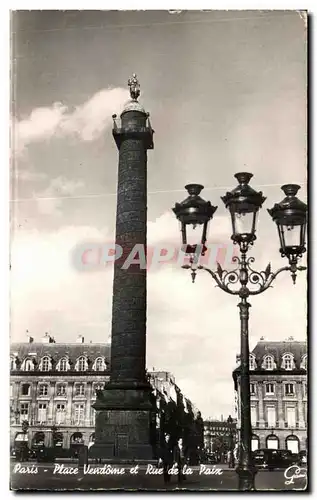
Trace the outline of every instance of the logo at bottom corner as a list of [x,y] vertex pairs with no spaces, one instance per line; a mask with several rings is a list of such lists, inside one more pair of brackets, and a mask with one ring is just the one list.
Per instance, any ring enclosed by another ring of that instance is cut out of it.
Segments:
[[293,465],[289,467],[284,471],[285,483],[285,485],[293,485],[293,489],[300,490],[305,490],[307,487],[307,468],[301,467],[297,465]]

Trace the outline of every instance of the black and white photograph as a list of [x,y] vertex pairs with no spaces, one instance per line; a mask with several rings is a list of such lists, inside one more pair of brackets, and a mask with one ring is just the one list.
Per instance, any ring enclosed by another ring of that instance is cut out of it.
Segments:
[[308,478],[308,234],[308,12],[304,10],[115,10],[109,10],[11,10],[10,15],[10,348],[10,402],[10,441],[10,490],[17,491],[220,491],[309,491]]

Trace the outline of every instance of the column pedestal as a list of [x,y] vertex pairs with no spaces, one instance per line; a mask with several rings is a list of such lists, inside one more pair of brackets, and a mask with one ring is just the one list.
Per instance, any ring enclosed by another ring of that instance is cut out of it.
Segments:
[[109,382],[101,393],[98,394],[97,402],[93,405],[96,412],[95,435],[95,442],[90,451],[90,456],[98,458],[108,459],[111,461],[149,461],[153,460],[153,450],[150,444],[150,422],[152,406],[150,400],[151,386],[145,383],[143,384],[138,383],[133,384]]

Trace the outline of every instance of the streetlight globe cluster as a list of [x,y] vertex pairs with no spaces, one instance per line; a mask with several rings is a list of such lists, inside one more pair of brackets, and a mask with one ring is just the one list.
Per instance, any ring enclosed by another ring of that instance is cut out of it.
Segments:
[[[294,184],[287,184],[281,187],[286,196],[280,203],[276,203],[268,212],[277,226],[280,243],[280,252],[282,257],[287,257],[293,271],[297,265],[298,260],[306,250],[305,241],[307,218],[307,205],[298,199],[296,195],[301,186]],[[256,239],[256,227],[258,213],[266,199],[261,191],[257,192],[249,184],[253,174],[246,172],[241,172],[234,175],[238,182],[238,186],[223,196],[221,198],[230,213],[232,226],[232,239],[234,244],[238,244],[242,253],[246,253]],[[204,187],[199,184],[189,184],[184,187],[188,192],[189,196],[181,202],[174,205],[173,211],[181,225],[183,250],[190,256],[199,253],[204,256],[206,249],[208,226],[218,207],[212,206],[210,202],[201,198],[200,194]],[[194,241],[189,241],[190,225],[194,229],[198,226],[202,227],[201,235]]]
[[[175,205],[173,211],[181,225],[183,251],[190,256],[189,264],[182,267],[191,270],[192,279],[194,283],[197,269],[203,269],[208,272],[221,290],[231,295],[235,295],[241,299],[238,304],[240,317],[240,342],[241,348],[239,373],[240,377],[240,386],[241,422],[238,466],[236,470],[239,477],[239,491],[251,491],[255,490],[254,478],[257,471],[253,463],[251,442],[252,432],[250,407],[249,338],[249,309],[251,305],[247,300],[250,296],[262,293],[270,288],[272,283],[280,273],[285,271],[290,272],[294,285],[296,281],[297,271],[302,271],[307,268],[298,265],[298,261],[306,250],[305,243],[305,238],[307,219],[307,205],[298,199],[296,195],[300,187],[295,184],[287,184],[281,187],[286,196],[280,203],[276,203],[268,212],[277,226],[280,243],[280,249],[281,257],[288,257],[289,265],[272,272],[270,263],[264,271],[253,270],[254,257],[247,257],[249,247],[253,245],[256,238],[257,215],[266,199],[261,191],[254,190],[249,184],[253,174],[246,172],[241,172],[234,175],[239,184],[232,191],[228,192],[221,198],[230,213],[232,228],[232,241],[239,246],[240,256],[233,257],[233,261],[237,263],[237,268],[232,271],[224,270],[218,262],[216,272],[198,264],[200,255],[205,255],[208,225],[217,209],[210,201],[206,201],[200,197],[203,186],[199,184],[190,184],[185,187],[189,195],[185,200]],[[189,227],[202,227],[201,236],[197,239],[197,232],[191,235],[196,239],[189,241]]]

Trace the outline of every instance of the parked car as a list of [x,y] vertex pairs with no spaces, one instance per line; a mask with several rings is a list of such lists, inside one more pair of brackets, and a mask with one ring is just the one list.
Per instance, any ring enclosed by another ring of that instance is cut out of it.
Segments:
[[207,460],[207,464],[214,464],[218,463],[216,454],[214,453],[210,453],[206,455]]
[[277,468],[286,468],[295,463],[296,463],[296,459],[294,459],[292,452],[288,450],[279,450],[263,448],[264,449],[259,449],[253,452],[253,461],[255,466],[262,469],[273,470]]
[[298,457],[298,464],[302,466],[307,466],[307,451],[305,450],[303,450],[299,452]]

